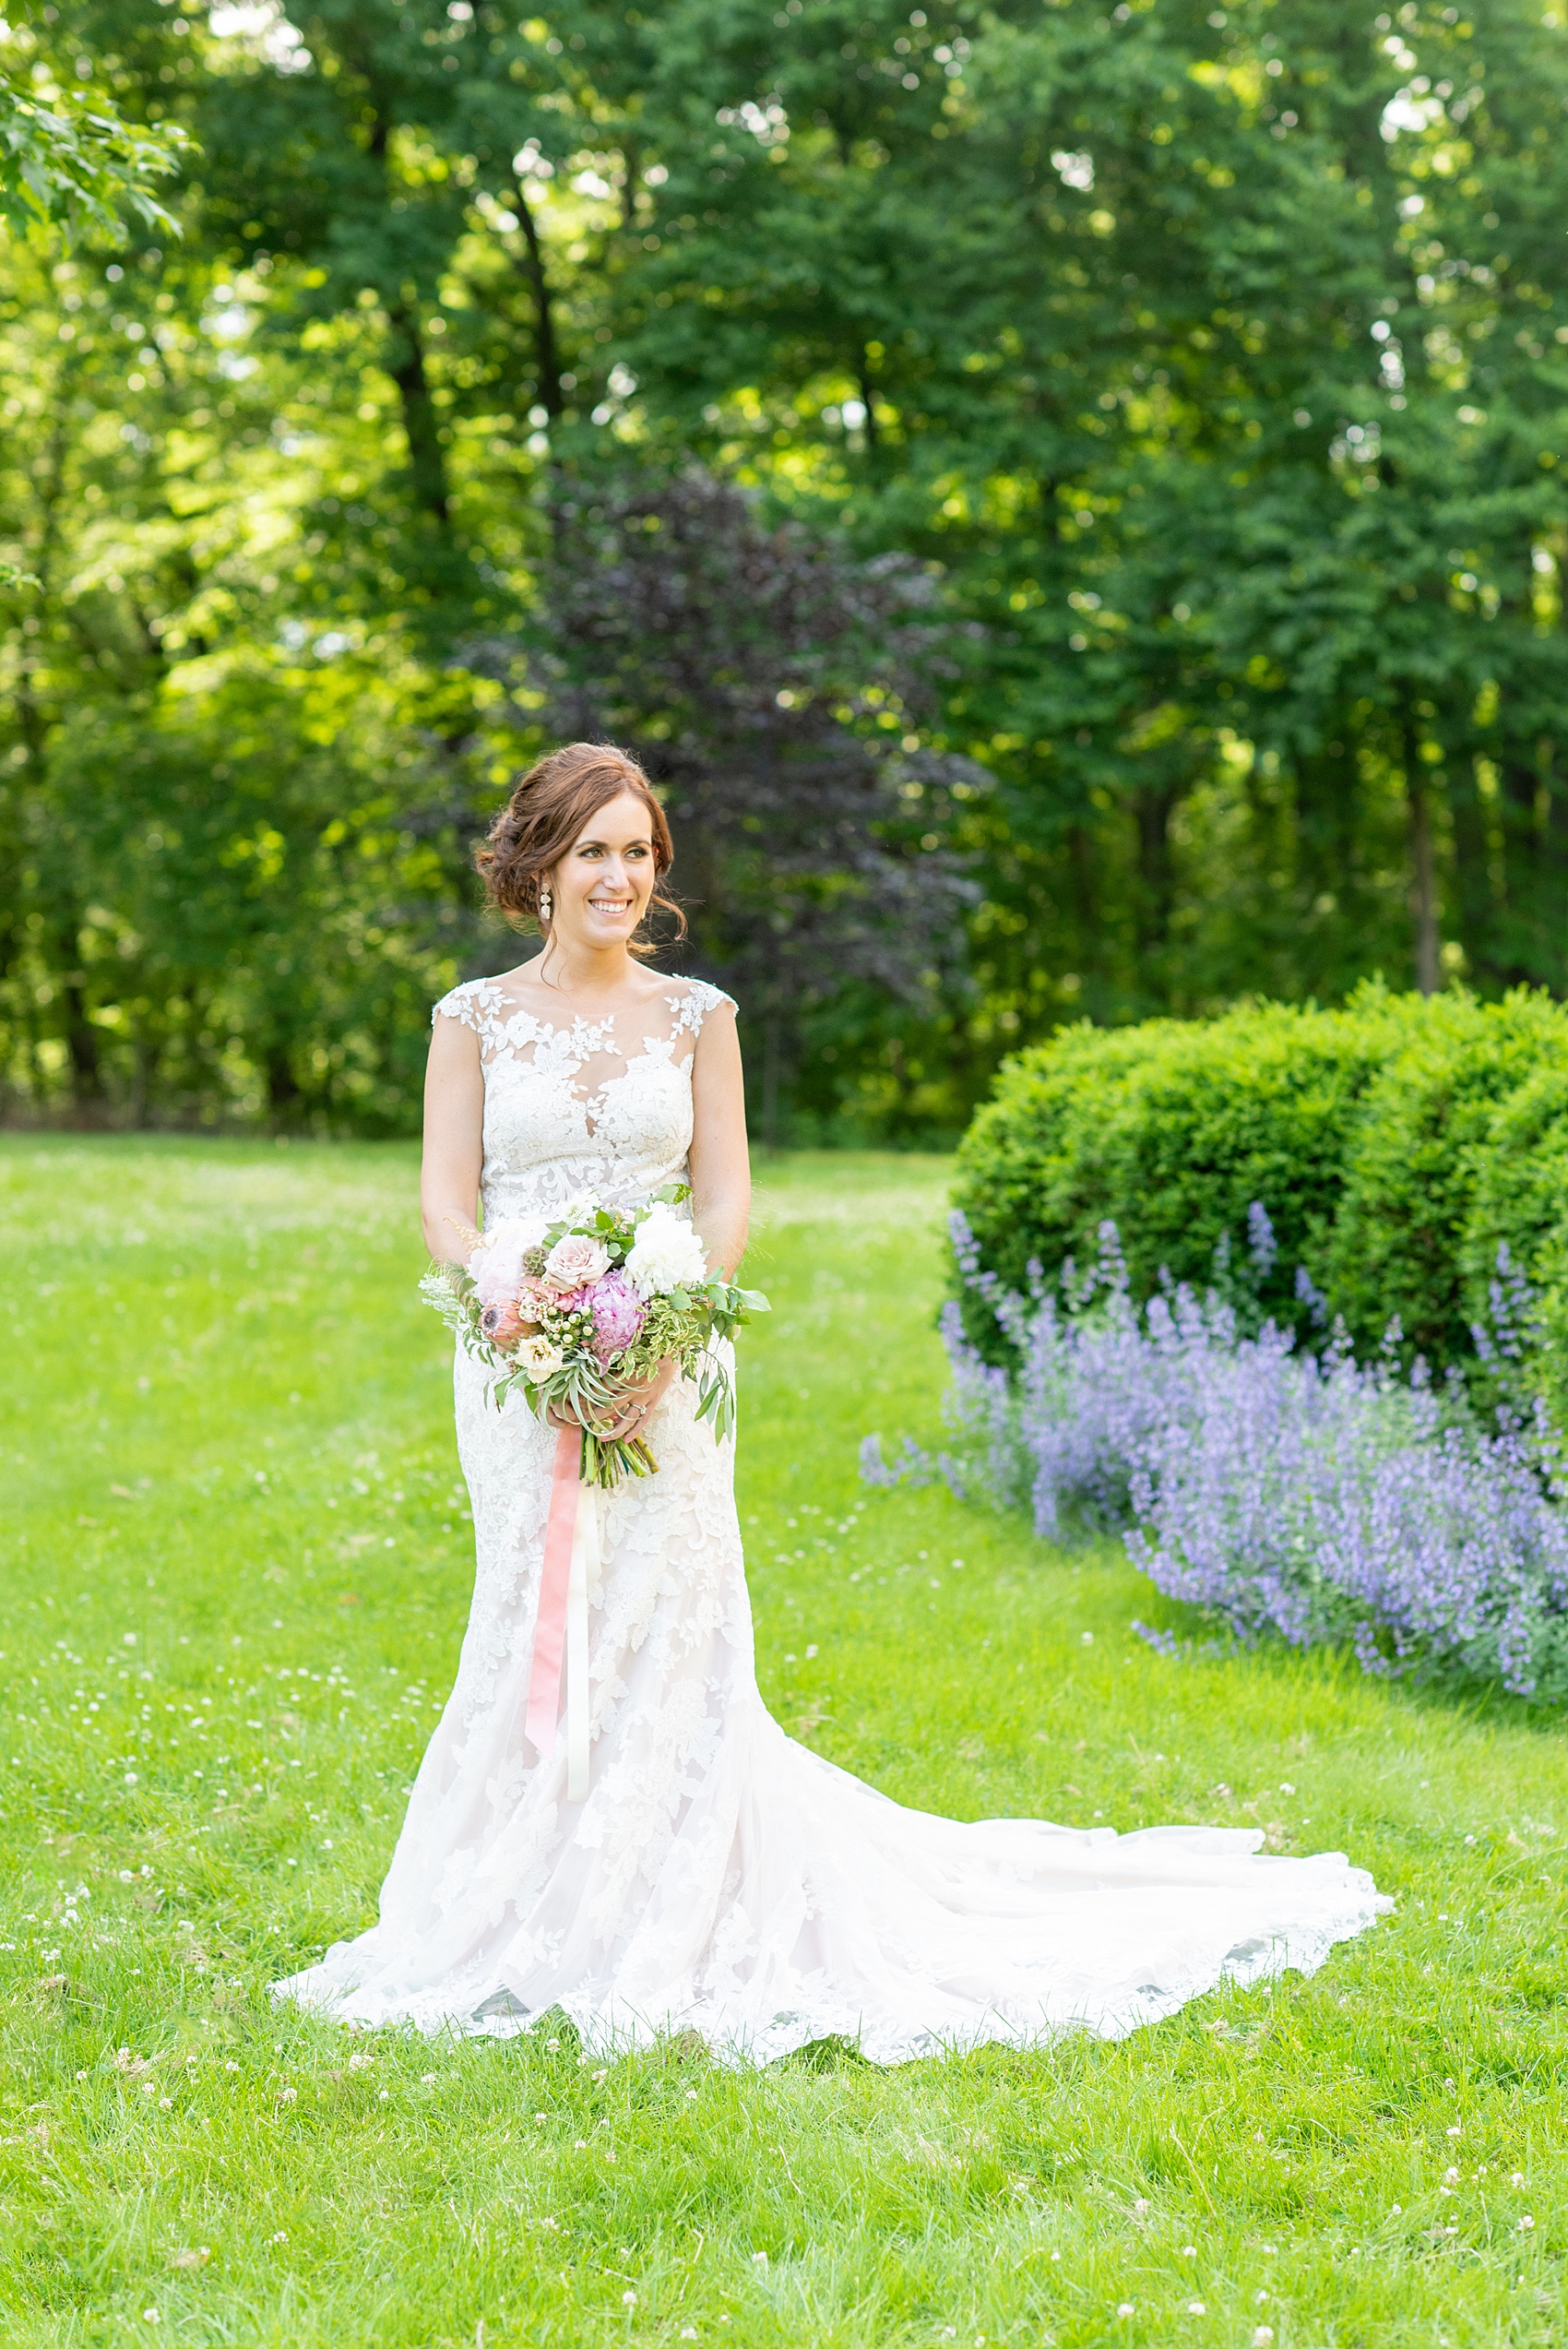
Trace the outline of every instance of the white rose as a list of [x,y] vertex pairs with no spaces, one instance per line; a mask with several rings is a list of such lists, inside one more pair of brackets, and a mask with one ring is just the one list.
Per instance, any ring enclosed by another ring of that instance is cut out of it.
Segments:
[[702,1282],[707,1276],[702,1245],[694,1228],[664,1202],[656,1202],[637,1227],[636,1236],[624,1266],[627,1276],[645,1298]]
[[514,1357],[525,1369],[531,1382],[536,1384],[552,1376],[562,1367],[564,1357],[559,1350],[542,1336],[525,1336],[519,1342]]

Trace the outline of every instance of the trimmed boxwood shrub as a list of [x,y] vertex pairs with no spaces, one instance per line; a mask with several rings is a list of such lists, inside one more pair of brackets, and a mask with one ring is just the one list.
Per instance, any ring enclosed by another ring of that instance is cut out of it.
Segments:
[[[1008,1062],[960,1148],[956,1198],[978,1240],[982,1263],[1012,1289],[1028,1287],[1031,1261],[1051,1279],[1065,1259],[1092,1260],[1101,1221],[1117,1223],[1136,1297],[1150,1295],[1164,1271],[1202,1287],[1214,1278],[1217,1246],[1241,1260],[1251,1202],[1262,1201],[1273,1224],[1278,1256],[1250,1294],[1261,1310],[1306,1332],[1312,1310],[1296,1294],[1300,1266],[1365,1350],[1379,1343],[1393,1318],[1436,1369],[1472,1354],[1471,1320],[1485,1317],[1501,1240],[1540,1293],[1538,1306],[1568,1371],[1568,1013],[1539,993],[1485,1006],[1460,991],[1426,1000],[1367,985],[1336,1012],[1273,1005],[1244,1007],[1209,1022],[1155,1021],[1123,1031],[1070,1030]],[[970,1332],[995,1360],[1005,1351],[972,1291],[964,1293]]]
[[[1409,1349],[1436,1365],[1462,1359],[1472,1352],[1471,1323],[1487,1303],[1487,1281],[1508,1227],[1500,1223],[1490,1240],[1473,1222],[1477,1188],[1488,1167],[1495,1122],[1512,1096],[1539,1072],[1568,1060],[1568,1020],[1549,996],[1520,992],[1500,1003],[1482,1005],[1464,994],[1434,997],[1407,1024],[1401,1046],[1361,1104],[1323,1275],[1323,1286],[1361,1350],[1377,1343],[1393,1318],[1398,1318]],[[1486,1255],[1486,1275],[1478,1282],[1477,1249]]]
[[1503,1101],[1493,1114],[1485,1147],[1475,1153],[1473,1189],[1459,1258],[1467,1311],[1471,1319],[1484,1318],[1497,1276],[1499,1245],[1531,1285],[1536,1330],[1524,1360],[1526,1383],[1553,1404],[1560,1426],[1568,1425],[1568,1055],[1560,1047],[1553,1065],[1541,1069]]
[[1136,1296],[1150,1294],[1163,1267],[1175,1280],[1205,1283],[1212,1275],[1217,1246],[1240,1239],[1253,1200],[1266,1206],[1279,1247],[1272,1272],[1260,1285],[1259,1303],[1277,1318],[1296,1320],[1295,1267],[1321,1277],[1362,1099],[1387,1066],[1409,1017],[1407,1004],[1368,988],[1350,1013],[1268,1005],[1237,1010],[1208,1023],[1156,1021],[1119,1031],[1076,1027],[1008,1062],[959,1149],[956,1198],[980,1244],[982,1262],[1012,1288],[1026,1287],[1031,1258],[1051,1277],[1066,1258],[1092,1263],[1102,1220],[1117,1223]]

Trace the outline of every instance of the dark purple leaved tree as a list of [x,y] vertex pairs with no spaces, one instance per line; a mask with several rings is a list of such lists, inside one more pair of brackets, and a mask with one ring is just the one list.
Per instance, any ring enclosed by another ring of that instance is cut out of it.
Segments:
[[[546,724],[555,738],[611,739],[636,750],[664,795],[676,841],[676,884],[692,928],[682,963],[731,990],[760,1051],[759,1126],[770,1141],[802,1048],[802,1025],[848,988],[928,1014],[963,989],[964,912],[977,893],[949,845],[956,798],[972,797],[988,781],[971,762],[922,746],[952,632],[937,620],[928,575],[902,559],[861,563],[830,536],[766,520],[742,493],[697,470],[584,492],[560,510],[554,559],[540,597],[540,622],[524,647],[495,642],[468,649],[468,662],[547,696]],[[540,709],[518,707],[519,721],[537,729]]]

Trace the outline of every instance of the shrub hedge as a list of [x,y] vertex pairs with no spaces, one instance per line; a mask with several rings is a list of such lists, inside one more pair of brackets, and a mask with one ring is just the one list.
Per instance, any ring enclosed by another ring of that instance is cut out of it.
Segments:
[[[1075,1027],[1007,1062],[960,1148],[956,1196],[980,1245],[982,1264],[1014,1289],[1028,1286],[1031,1260],[1051,1278],[1065,1258],[1092,1261],[1102,1220],[1118,1224],[1135,1296],[1151,1294],[1162,1273],[1203,1286],[1214,1279],[1217,1248],[1245,1272],[1258,1308],[1305,1333],[1314,1308],[1297,1293],[1300,1267],[1365,1351],[1398,1318],[1408,1356],[1419,1350],[1435,1369],[1474,1357],[1473,1322],[1486,1317],[1502,1241],[1533,1286],[1540,1330],[1530,1375],[1561,1400],[1568,1393],[1568,1009],[1527,990],[1485,1005],[1459,990],[1425,1000],[1369,984],[1336,1012],[1264,1003],[1205,1022],[1154,1021],[1119,1031]],[[1245,1265],[1248,1207],[1265,1205],[1279,1247],[1272,1265]],[[1001,1359],[1000,1340],[969,1290],[965,1311],[972,1335]]]

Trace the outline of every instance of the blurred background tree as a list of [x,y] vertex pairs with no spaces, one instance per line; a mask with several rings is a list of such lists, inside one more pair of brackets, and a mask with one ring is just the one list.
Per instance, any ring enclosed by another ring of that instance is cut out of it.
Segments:
[[671,801],[694,931],[682,957],[742,995],[758,1127],[771,1138],[934,1137],[960,1126],[1004,1051],[1065,1020],[1202,1013],[1250,994],[1335,1001],[1368,974],[1426,986],[1568,985],[1563,566],[1568,522],[1568,29],[1537,0],[1352,13],[1344,2],[959,6],[872,0],[580,0],[521,22],[483,0],[335,0],[286,16],[273,0],[180,16],[177,0],[89,0],[11,28],[7,89],[65,117],[77,87],[116,125],[88,195],[27,195],[13,138],[0,296],[0,1057],[10,1115],[401,1129],[413,1119],[427,1002],[456,976],[514,960],[518,945],[481,916],[466,854],[511,772],[564,726],[612,731],[644,748]]

